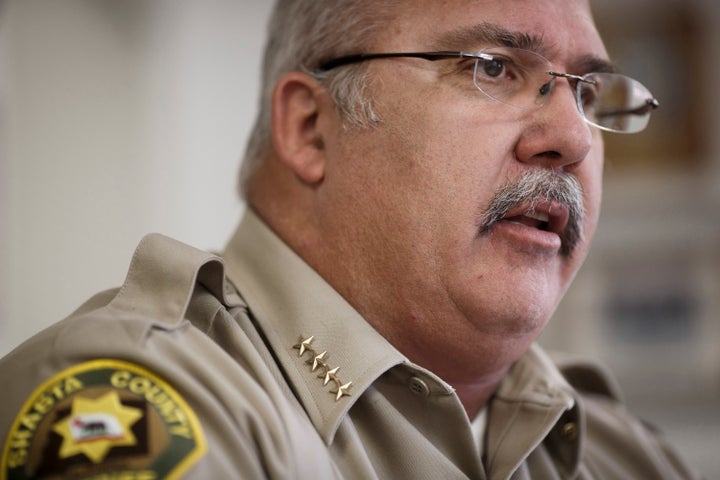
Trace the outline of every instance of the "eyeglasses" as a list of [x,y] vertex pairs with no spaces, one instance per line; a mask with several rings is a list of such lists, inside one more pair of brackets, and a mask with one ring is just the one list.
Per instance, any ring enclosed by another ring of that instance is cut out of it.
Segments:
[[514,107],[527,108],[539,108],[546,102],[558,78],[565,78],[574,85],[574,91],[577,107],[587,123],[603,130],[622,133],[634,133],[642,131],[648,124],[651,112],[660,104],[643,84],[622,74],[603,72],[593,72],[582,76],[555,72],[549,60],[534,51],[511,47],[493,47],[474,53],[446,51],[399,53],[374,53],[343,56],[322,63],[315,72],[322,73],[338,67],[375,59],[404,57],[419,58],[431,61],[456,58],[466,62],[468,71],[472,71],[472,76],[475,87],[491,99]]

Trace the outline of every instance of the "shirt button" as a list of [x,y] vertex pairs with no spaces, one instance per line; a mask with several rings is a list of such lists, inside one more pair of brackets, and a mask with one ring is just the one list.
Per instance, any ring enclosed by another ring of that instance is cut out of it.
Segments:
[[573,441],[577,438],[578,434],[578,428],[576,422],[569,422],[564,424],[561,429],[560,434],[563,439],[567,441]]
[[425,381],[418,377],[414,376],[408,380],[408,386],[411,392],[417,395],[425,397],[429,396],[430,390],[428,386]]

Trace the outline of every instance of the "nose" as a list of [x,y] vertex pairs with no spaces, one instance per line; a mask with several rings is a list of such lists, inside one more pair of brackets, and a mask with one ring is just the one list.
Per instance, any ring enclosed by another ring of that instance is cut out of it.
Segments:
[[546,96],[544,106],[534,111],[527,117],[525,129],[515,147],[516,157],[519,161],[549,168],[566,169],[584,160],[592,147],[593,137],[591,126],[586,123],[577,106],[574,90],[568,80],[563,78],[555,78],[553,82],[542,88],[551,87]]

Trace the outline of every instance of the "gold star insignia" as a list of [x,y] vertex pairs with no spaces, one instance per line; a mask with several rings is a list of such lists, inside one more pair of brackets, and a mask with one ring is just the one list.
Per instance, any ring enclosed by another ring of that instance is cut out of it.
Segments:
[[134,446],[137,442],[131,428],[143,415],[142,410],[122,405],[117,391],[112,391],[96,399],[77,396],[73,399],[71,415],[53,424],[53,430],[64,438],[59,451],[59,457],[63,459],[82,453],[94,463],[101,463],[112,448],[122,446]]
[[322,372],[318,377],[323,378],[324,376],[323,385],[327,385],[328,384],[330,380],[335,380],[336,378],[336,373],[338,372],[339,368],[340,367],[335,367],[335,368],[328,370],[327,371],[323,376]]
[[336,395],[336,401],[338,401],[344,396],[350,396],[349,390],[353,382],[344,383],[338,378],[337,373],[341,367],[331,368],[326,360],[327,354],[327,350],[319,353],[312,346],[314,335],[306,338],[301,334],[293,348],[299,350],[299,357],[302,357],[306,352],[310,353],[310,358],[305,359],[304,363],[311,366],[311,372],[315,372],[319,367],[323,367],[317,375],[318,378],[323,379],[323,385],[327,386],[332,380],[334,388],[330,393]]
[[310,336],[309,338],[305,339],[301,336],[298,339],[298,343],[292,347],[299,350],[299,356],[303,356],[306,350],[310,349],[310,347],[314,339],[314,336]]
[[345,384],[340,386],[335,390],[331,391],[331,393],[336,394],[335,400],[338,401],[344,396],[350,396],[349,390],[352,385],[352,382],[349,382]]
[[325,351],[321,353],[316,355],[311,359],[307,360],[306,363],[312,365],[311,371],[315,371],[320,365],[325,365],[325,357],[328,353]]

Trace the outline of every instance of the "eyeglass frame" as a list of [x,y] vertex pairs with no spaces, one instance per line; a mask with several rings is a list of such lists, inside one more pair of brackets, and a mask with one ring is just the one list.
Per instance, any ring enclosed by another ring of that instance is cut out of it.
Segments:
[[[492,61],[496,56],[482,52],[474,53],[459,51],[426,51],[424,52],[396,52],[374,53],[361,53],[337,57],[323,62],[315,69],[315,73],[321,74],[339,67],[375,59],[392,58],[418,58],[430,61],[435,61],[443,59],[466,58]],[[596,83],[586,77],[599,73],[604,73],[622,76],[636,82],[638,81],[624,75],[613,72],[591,72],[583,76],[557,72],[550,70],[545,72],[551,77],[550,81],[541,86],[541,90],[546,87],[556,78],[564,78],[576,82],[574,89],[578,109],[586,122],[600,129],[617,133],[638,133],[636,132],[627,132],[602,126],[588,119],[583,109],[578,86],[580,82],[592,84]],[[645,103],[636,109],[624,113],[632,115],[643,115],[660,107],[659,101],[648,91],[651,96]],[[503,102],[484,91],[475,83],[476,88],[482,93],[496,101]],[[526,50],[529,52],[544,58],[531,50]],[[508,47],[517,50],[525,50],[515,47]],[[549,66],[550,61],[545,59]]]

